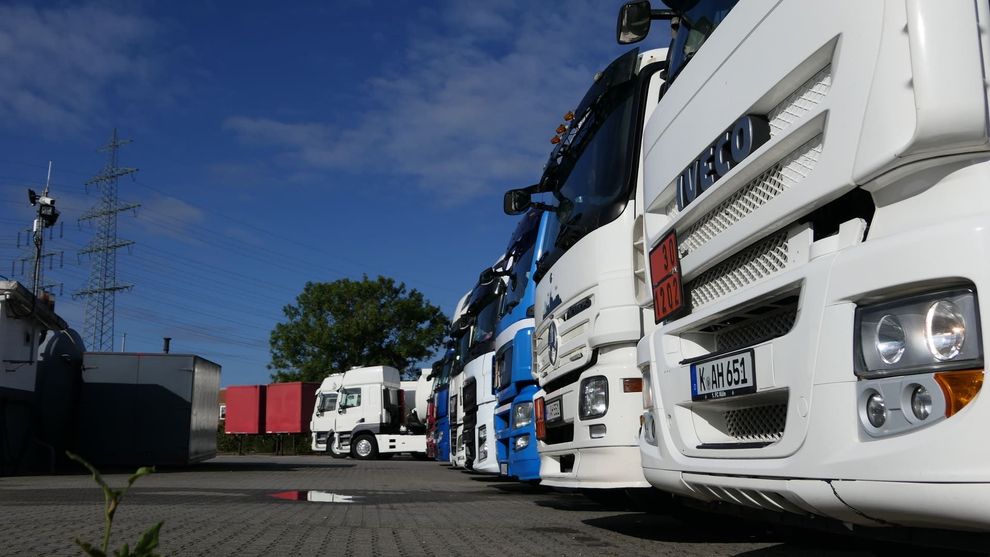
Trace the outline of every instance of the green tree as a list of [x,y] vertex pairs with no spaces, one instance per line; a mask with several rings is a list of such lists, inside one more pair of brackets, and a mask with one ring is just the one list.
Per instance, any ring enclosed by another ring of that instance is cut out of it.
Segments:
[[274,371],[272,381],[319,381],[331,373],[342,372],[354,366],[387,365],[402,370],[413,363],[428,358],[440,344],[445,331],[446,319],[440,308],[431,304],[417,289],[407,291],[404,283],[396,284],[393,279],[380,276],[373,280],[365,276],[359,281],[343,279],[332,282],[308,282],[294,304],[282,308],[287,321],[276,325],[270,336],[272,360],[268,368]]

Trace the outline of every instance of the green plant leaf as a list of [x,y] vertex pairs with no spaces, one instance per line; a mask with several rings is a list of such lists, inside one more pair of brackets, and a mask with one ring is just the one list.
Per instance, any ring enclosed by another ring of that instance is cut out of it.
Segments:
[[106,554],[102,551],[94,547],[90,544],[82,541],[77,538],[73,541],[84,551],[84,553],[90,557],[106,557]]
[[158,547],[159,541],[159,533],[164,522],[159,522],[143,534],[134,549],[134,556],[139,557],[155,557],[157,554],[153,551]]
[[140,467],[137,471],[128,478],[128,489],[138,478],[155,472],[155,467]]

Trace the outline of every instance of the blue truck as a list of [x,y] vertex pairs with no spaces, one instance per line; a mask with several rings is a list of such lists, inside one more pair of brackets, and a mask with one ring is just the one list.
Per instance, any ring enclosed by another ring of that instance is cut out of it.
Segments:
[[534,395],[540,390],[532,373],[532,336],[534,329],[533,309],[535,285],[533,279],[549,220],[541,210],[530,210],[523,216],[511,238],[502,267],[497,273],[507,276],[506,290],[501,303],[496,331],[493,383],[497,398],[495,416],[497,458],[500,474],[523,481],[537,481],[540,477],[540,462],[537,445],[533,407]]

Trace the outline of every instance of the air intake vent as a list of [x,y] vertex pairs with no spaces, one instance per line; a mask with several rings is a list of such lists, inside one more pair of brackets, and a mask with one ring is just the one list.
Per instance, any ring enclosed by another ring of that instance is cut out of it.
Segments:
[[722,298],[734,292],[785,270],[788,264],[788,236],[786,231],[782,231],[744,250],[712,268],[686,284],[686,290],[688,294],[692,311]]
[[728,435],[741,442],[774,442],[780,440],[784,433],[786,422],[787,404],[773,404],[725,411],[723,415]]

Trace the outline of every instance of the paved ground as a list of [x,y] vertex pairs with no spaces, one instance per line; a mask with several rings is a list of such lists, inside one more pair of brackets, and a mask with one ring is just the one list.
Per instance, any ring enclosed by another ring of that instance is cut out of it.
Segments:
[[[161,552],[168,555],[396,555],[405,556],[438,555],[501,556],[514,555],[743,555],[761,557],[784,555],[873,555],[876,544],[814,533],[773,530],[720,515],[692,514],[679,518],[659,513],[634,512],[595,504],[578,494],[557,492],[453,470],[435,463],[398,459],[370,462],[312,457],[227,456],[184,470],[163,470],[139,480],[118,511],[111,548],[135,541],[144,529],[162,520]],[[80,555],[72,540],[77,537],[97,544],[102,536],[102,494],[88,475],[71,475],[0,478],[0,555]],[[310,497],[336,500],[329,503],[293,499],[295,492],[273,497],[276,492],[323,491]],[[122,486],[127,474],[105,476],[112,486]]]

